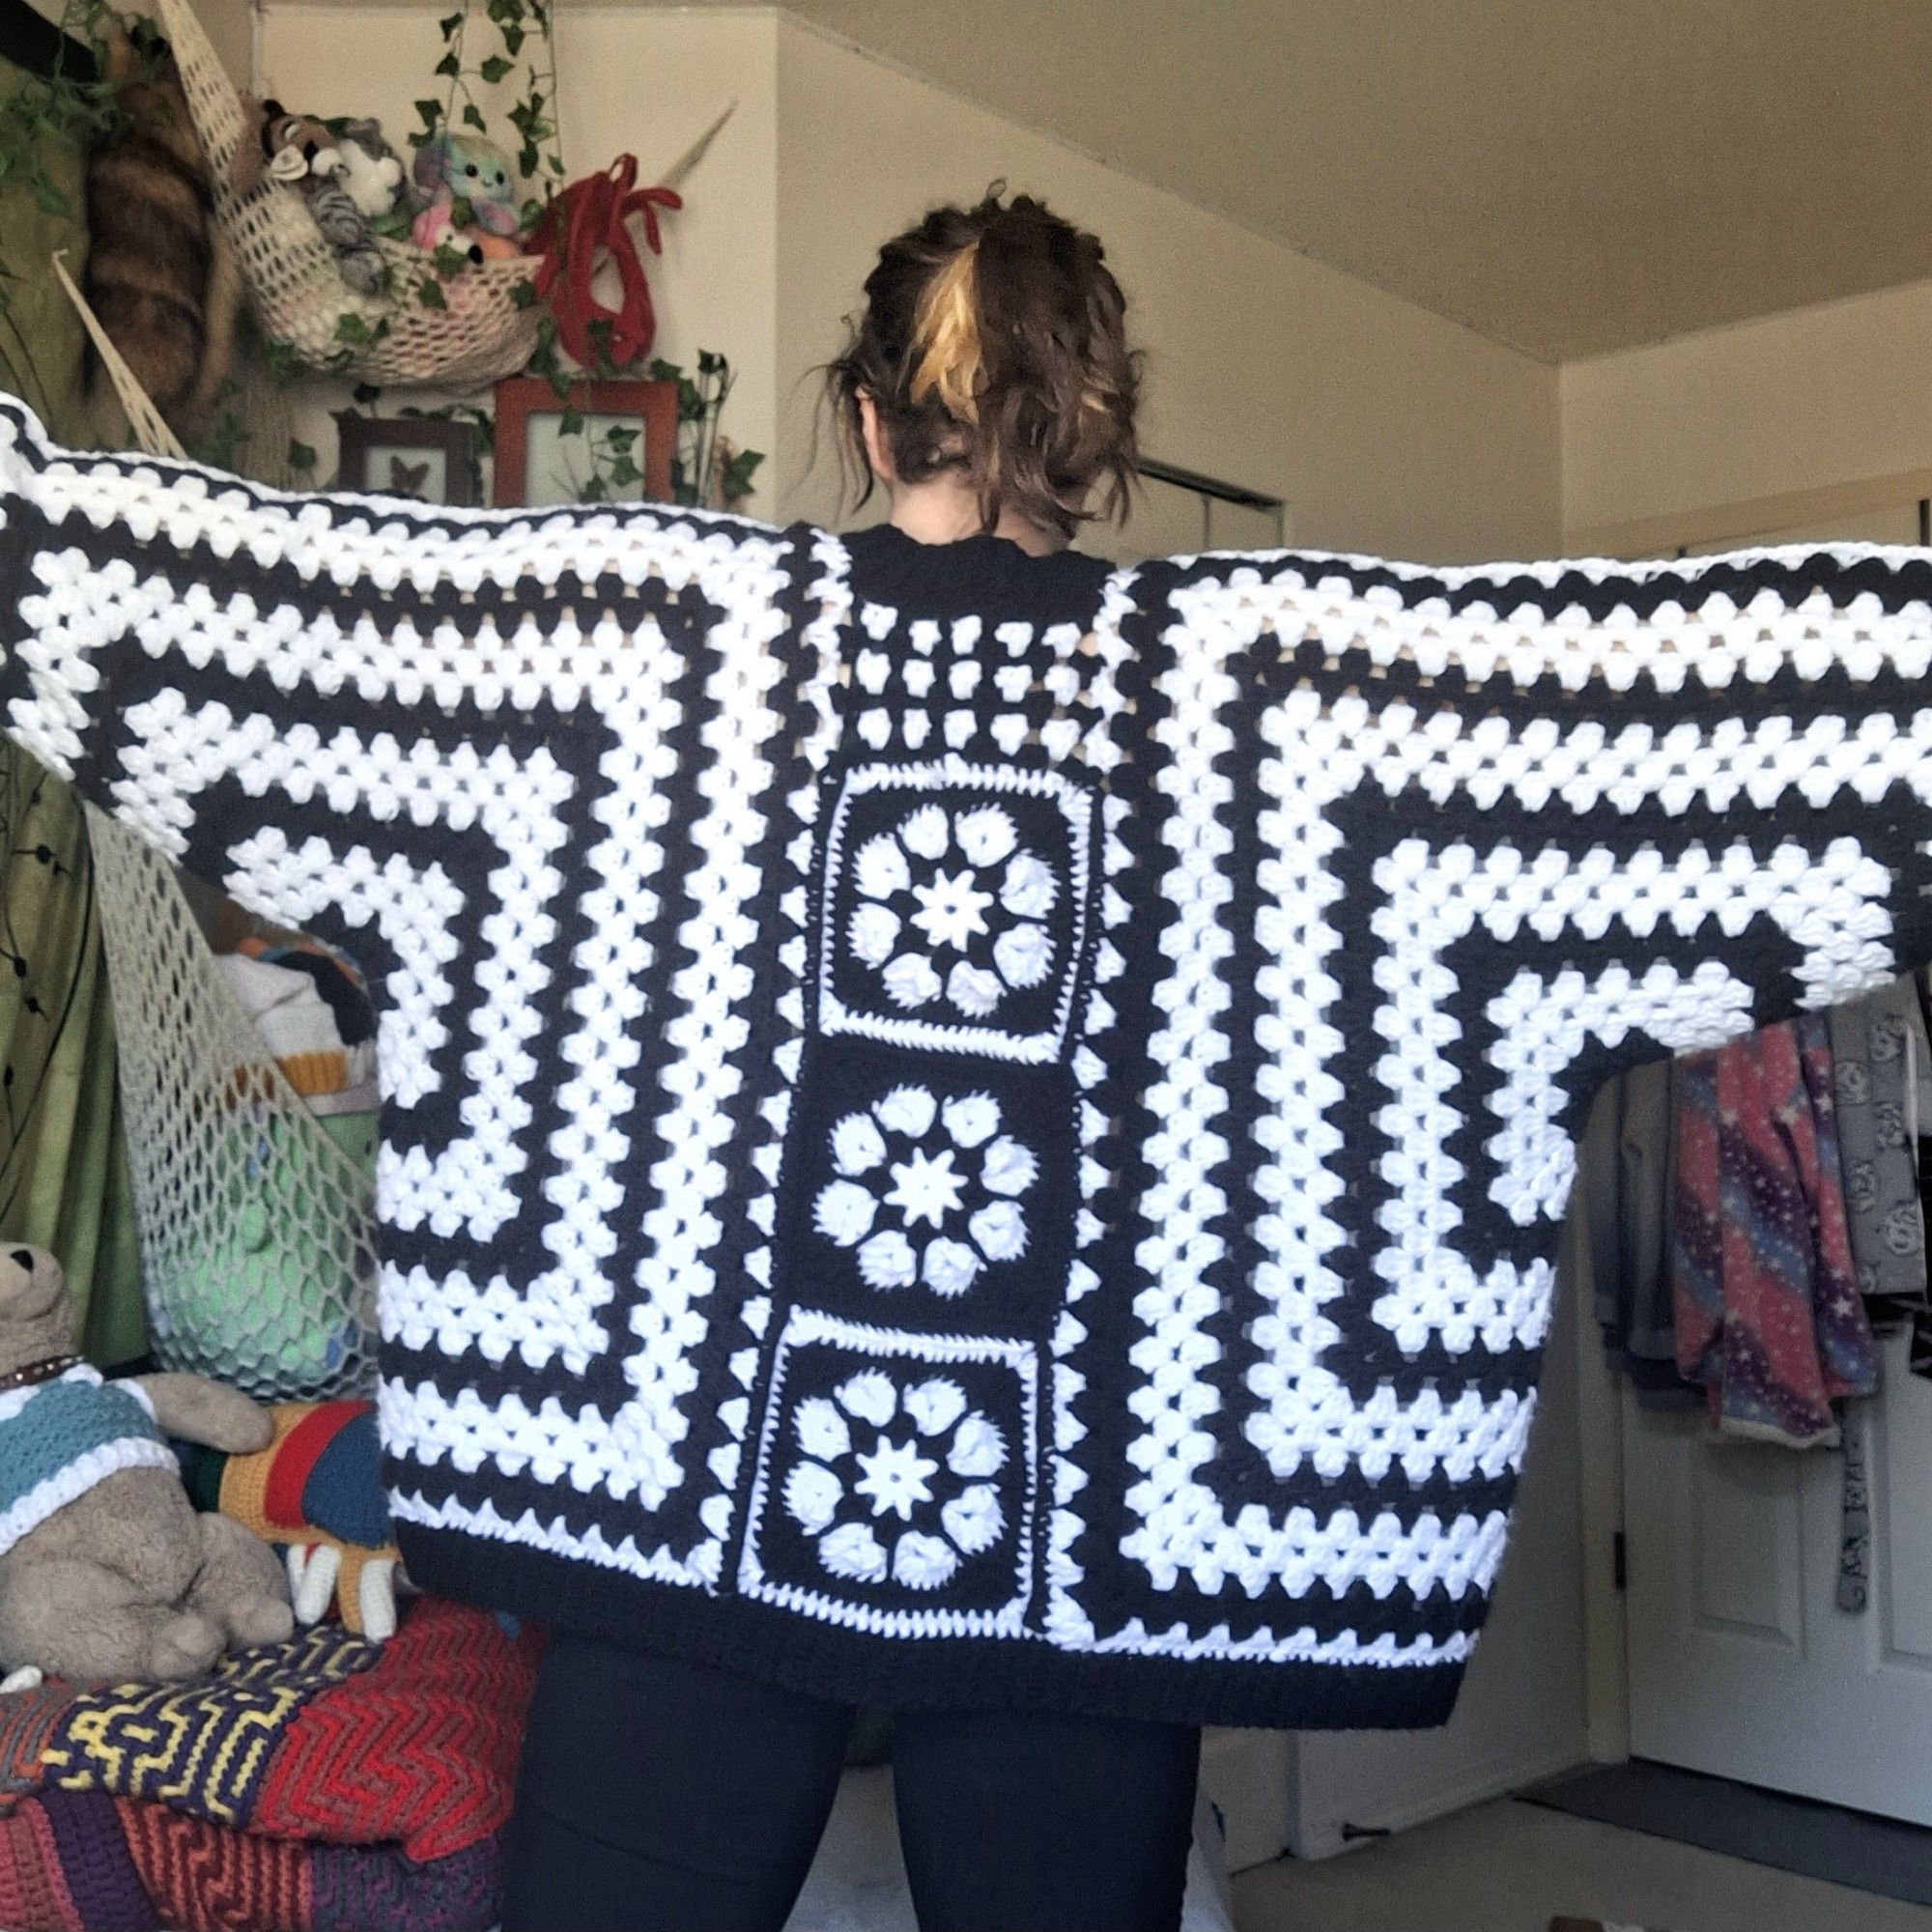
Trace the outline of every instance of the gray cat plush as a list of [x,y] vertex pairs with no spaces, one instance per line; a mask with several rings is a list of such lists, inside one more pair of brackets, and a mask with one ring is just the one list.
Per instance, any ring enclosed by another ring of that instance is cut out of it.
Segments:
[[268,1412],[240,1392],[189,1374],[158,1374],[106,1382],[75,1353],[73,1312],[59,1264],[42,1248],[0,1247],[0,1661],[10,1687],[44,1676],[119,1680],[181,1679],[206,1670],[227,1646],[244,1647],[284,1638],[294,1630],[286,1575],[272,1548],[231,1518],[196,1513],[181,1482],[167,1435],[240,1454],[268,1446],[273,1431]]

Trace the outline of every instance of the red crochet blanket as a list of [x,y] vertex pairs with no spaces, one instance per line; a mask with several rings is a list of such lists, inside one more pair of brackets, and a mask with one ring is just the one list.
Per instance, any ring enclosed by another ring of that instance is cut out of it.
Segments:
[[54,1686],[0,1703],[0,1924],[17,1932],[216,1926],[249,1932],[462,1932],[493,1923],[497,1900],[497,1835],[507,1819],[538,1645],[531,1634],[512,1640],[487,1613],[427,1598],[409,1607],[394,1638],[380,1648],[331,1624],[224,1661],[211,1679],[181,1687],[127,1686],[74,1692]]

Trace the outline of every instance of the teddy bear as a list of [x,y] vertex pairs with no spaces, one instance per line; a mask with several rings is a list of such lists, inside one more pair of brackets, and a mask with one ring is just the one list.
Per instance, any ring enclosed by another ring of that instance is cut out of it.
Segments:
[[223,1651],[277,1641],[293,1633],[294,1619],[284,1567],[268,1544],[231,1518],[196,1514],[181,1480],[169,1435],[242,1453],[264,1448],[273,1433],[268,1412],[240,1392],[196,1376],[170,1372],[107,1381],[76,1353],[74,1313],[60,1264],[43,1248],[0,1247],[0,1661],[11,1688],[47,1676],[86,1680],[179,1680],[206,1671]]

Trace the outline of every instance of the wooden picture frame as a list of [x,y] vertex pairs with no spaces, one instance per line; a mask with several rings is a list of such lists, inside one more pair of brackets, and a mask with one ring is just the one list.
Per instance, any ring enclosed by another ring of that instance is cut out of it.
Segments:
[[[635,471],[593,501],[670,501],[678,417],[677,388],[674,383],[628,379],[578,381],[561,399],[546,378],[522,376],[503,379],[496,387],[494,502],[500,507],[580,502],[589,474],[610,458],[599,454],[598,442],[615,429],[629,437],[618,452]],[[584,431],[565,440],[557,430],[567,408],[583,418]]]
[[335,415],[339,441],[337,487],[345,490],[391,496],[443,506],[471,507],[478,503],[480,493],[480,440],[476,424],[459,419],[373,416],[343,411]]

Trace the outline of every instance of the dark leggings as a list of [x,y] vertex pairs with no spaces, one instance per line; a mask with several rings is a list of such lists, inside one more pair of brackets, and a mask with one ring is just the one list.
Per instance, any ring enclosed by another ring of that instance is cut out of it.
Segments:
[[[549,1645],[532,1704],[509,1841],[505,1932],[779,1932],[807,1875],[838,1786],[853,1710],[719,1670],[561,1635]],[[901,1844],[922,1932],[1170,1932],[1179,1921],[1196,1778],[1199,1734],[1188,1728],[1070,1716],[920,1712],[897,1719],[893,1761]]]

